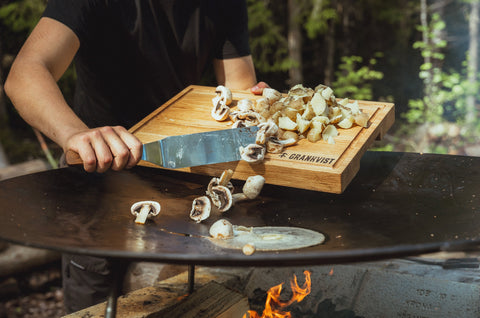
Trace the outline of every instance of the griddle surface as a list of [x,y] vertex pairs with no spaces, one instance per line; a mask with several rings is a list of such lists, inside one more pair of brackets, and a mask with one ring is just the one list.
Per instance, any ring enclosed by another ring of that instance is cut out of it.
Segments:
[[[23,176],[0,182],[0,238],[14,243],[71,253],[171,263],[231,266],[263,265],[267,266],[320,264],[370,260],[418,254],[443,250],[463,250],[478,245],[480,236],[480,158],[445,155],[402,153],[367,152],[361,161],[360,171],[343,194],[330,194],[284,187],[266,185],[258,199],[241,202],[226,213],[213,212],[207,221],[198,225],[189,219],[189,213],[193,199],[204,194],[210,177],[152,168],[139,167],[126,171],[101,174],[89,174],[78,168],[71,167]],[[307,228],[323,233],[328,238],[324,244],[298,250],[275,252],[257,252],[250,256],[243,255],[241,251],[220,248],[201,236],[207,236],[210,225],[219,218],[226,218],[236,225],[255,226],[287,226]],[[142,200],[154,200],[160,202],[162,209],[159,216],[143,225],[135,224],[129,208],[133,203]],[[244,181],[234,181],[238,192]]]

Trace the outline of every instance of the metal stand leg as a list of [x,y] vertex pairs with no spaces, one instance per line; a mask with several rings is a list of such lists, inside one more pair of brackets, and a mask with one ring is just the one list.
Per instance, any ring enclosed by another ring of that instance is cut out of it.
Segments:
[[112,318],[116,317],[117,301],[117,299],[120,293],[119,290],[120,289],[118,285],[119,285],[116,279],[115,278],[110,291],[110,292],[107,299],[107,304],[105,310],[105,318]]
[[188,267],[188,294],[192,294],[194,290],[195,271],[195,265],[191,264],[189,264]]
[[105,311],[105,318],[112,318],[116,317],[117,305],[117,300],[120,295],[123,284],[123,280],[125,272],[126,272],[127,264],[122,261],[113,259],[112,264],[112,282],[110,292],[108,296]]

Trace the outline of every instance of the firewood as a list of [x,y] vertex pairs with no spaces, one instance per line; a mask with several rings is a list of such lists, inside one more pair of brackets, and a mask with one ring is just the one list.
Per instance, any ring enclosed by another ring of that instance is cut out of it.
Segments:
[[221,318],[242,317],[249,309],[248,302],[248,298],[241,294],[225,287],[217,282],[212,281],[200,288],[180,302],[153,315],[148,318],[161,317],[203,318]]

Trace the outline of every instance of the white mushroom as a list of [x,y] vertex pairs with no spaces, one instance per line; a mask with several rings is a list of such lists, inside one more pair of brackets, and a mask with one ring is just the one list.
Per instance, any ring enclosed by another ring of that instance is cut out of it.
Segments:
[[222,175],[219,178],[215,177],[211,179],[207,187],[207,189],[206,194],[210,196],[212,191],[212,187],[220,185],[223,186],[227,187],[233,194],[234,190],[234,187],[230,180],[233,174],[233,170],[229,169],[223,171]]
[[244,254],[248,256],[253,254],[254,253],[256,249],[254,244],[252,243],[248,243],[243,246],[242,251]]
[[219,239],[228,239],[234,237],[233,226],[228,220],[222,219],[221,219],[212,224],[212,225],[209,230],[209,234],[214,238]]
[[226,187],[224,186],[219,185],[217,186],[213,186],[210,192],[210,196],[212,200],[212,203],[217,207],[220,212],[224,212],[228,210],[232,206],[233,200],[231,191]]
[[267,139],[266,144],[266,151],[269,153],[280,153],[282,152],[284,147],[287,147],[295,144],[298,141],[294,138],[290,138],[283,140],[284,139],[279,139],[274,136],[272,136]]
[[264,97],[268,99],[270,103],[271,104],[276,101],[280,100],[283,97],[281,93],[274,89],[270,88],[264,88],[262,95]]
[[265,183],[265,179],[263,176],[259,175],[254,175],[256,176],[252,176],[248,177],[242,189],[243,193],[236,193],[232,195],[232,199],[233,199],[232,205],[233,205],[240,201],[251,199],[255,199],[260,193]]
[[232,121],[235,122],[240,121],[240,120],[244,121],[245,126],[255,126],[261,123],[266,121],[265,118],[256,112],[250,110],[248,111],[234,111],[230,112],[229,116]]
[[272,137],[269,137],[266,142],[266,151],[269,153],[280,153],[283,151],[284,145],[277,137]]
[[265,155],[265,148],[263,145],[253,144],[249,144],[248,146],[239,148],[241,159],[249,163],[257,163],[263,160]]
[[252,176],[248,177],[242,189],[244,194],[250,199],[255,199],[260,193],[265,183],[265,179],[263,176],[259,175],[254,175],[256,176]]
[[222,85],[220,85],[216,87],[215,92],[217,95],[223,102],[223,104],[228,105],[230,105],[232,101],[232,94],[230,89]]
[[146,220],[151,217],[158,215],[161,209],[161,207],[159,203],[155,201],[141,201],[134,203],[131,207],[131,211],[132,215],[136,216],[135,223],[140,224],[145,224]]
[[258,124],[259,130],[257,131],[256,138],[256,143],[261,145],[265,144],[268,138],[277,134],[279,128],[278,127],[273,121],[269,120],[269,121],[262,123]]
[[213,107],[211,111],[211,115],[215,120],[220,121],[226,120],[229,116],[230,112],[230,108],[226,105],[224,101],[220,96],[217,96],[212,99],[213,105]]
[[238,120],[233,123],[231,128],[238,128],[247,127],[244,120]]
[[252,100],[248,99],[242,99],[238,101],[237,105],[237,109],[240,111],[249,111],[253,110],[254,104],[254,103]]
[[211,204],[209,198],[206,196],[200,196],[202,197],[195,198],[192,204],[192,208],[190,214],[190,218],[198,223],[206,219],[210,216],[211,208]]

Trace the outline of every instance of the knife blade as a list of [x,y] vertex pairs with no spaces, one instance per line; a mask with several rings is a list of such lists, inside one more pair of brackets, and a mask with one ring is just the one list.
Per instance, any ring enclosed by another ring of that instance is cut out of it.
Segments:
[[[153,163],[159,166],[167,168],[174,169],[227,162],[236,161],[241,160],[239,149],[240,145],[244,147],[255,142],[258,127],[252,126],[239,128],[219,130],[183,135],[171,136],[152,142],[143,145],[142,160]],[[66,160],[69,165],[82,164],[82,161],[78,154],[71,151],[66,152]]]

